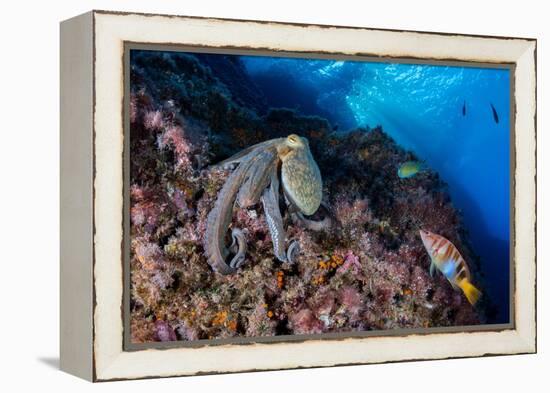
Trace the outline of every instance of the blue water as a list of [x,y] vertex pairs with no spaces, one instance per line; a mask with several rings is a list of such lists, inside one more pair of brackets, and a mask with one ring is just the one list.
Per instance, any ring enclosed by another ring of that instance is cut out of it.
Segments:
[[[403,147],[413,151],[447,182],[454,205],[461,210],[475,252],[480,256],[485,279],[485,289],[497,309],[489,322],[504,323],[509,321],[509,311],[510,171],[510,75],[507,69],[321,60],[313,60],[243,56],[243,61],[249,74],[267,98],[269,106],[293,108],[304,114],[325,116],[340,133],[359,126],[380,126]],[[491,104],[496,108],[499,123],[494,120]],[[462,115],[465,104],[466,116]]]

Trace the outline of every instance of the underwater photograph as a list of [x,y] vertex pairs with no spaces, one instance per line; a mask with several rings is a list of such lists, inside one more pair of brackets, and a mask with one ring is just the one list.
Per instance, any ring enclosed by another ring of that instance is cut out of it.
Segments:
[[511,321],[510,185],[511,151],[511,68],[499,65],[424,63],[391,59],[328,59],[147,49],[129,49],[127,61],[127,115],[126,236],[129,253],[128,328],[130,344],[269,337],[386,331],[407,334],[407,330],[466,327],[507,324]]

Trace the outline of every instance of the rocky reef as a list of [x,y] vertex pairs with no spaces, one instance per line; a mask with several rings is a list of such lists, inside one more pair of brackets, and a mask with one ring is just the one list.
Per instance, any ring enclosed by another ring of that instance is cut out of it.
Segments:
[[[404,161],[416,159],[413,153],[401,149],[380,127],[335,133],[324,118],[303,116],[290,109],[267,109],[261,93],[248,78],[238,57],[221,56],[213,60],[189,54],[138,51],[132,53],[131,66],[130,130],[131,302],[131,338],[133,342],[188,340],[376,330],[384,329],[467,325],[483,323],[485,303],[473,308],[461,293],[455,291],[442,275],[429,276],[429,259],[418,233],[419,228],[429,230],[450,239],[469,263],[475,282],[482,285],[477,258],[472,251],[458,211],[453,206],[444,184],[434,172],[427,170],[410,179],[398,179],[397,169]],[[293,133],[306,137],[323,176],[323,200],[333,218],[333,226],[328,230],[313,232],[293,224],[284,213],[288,237],[299,240],[301,252],[294,265],[276,261],[261,205],[246,209],[235,208],[233,223],[244,231],[248,245],[246,263],[237,274],[225,276],[214,273],[206,261],[202,244],[207,217],[229,172],[208,167],[252,144]]]

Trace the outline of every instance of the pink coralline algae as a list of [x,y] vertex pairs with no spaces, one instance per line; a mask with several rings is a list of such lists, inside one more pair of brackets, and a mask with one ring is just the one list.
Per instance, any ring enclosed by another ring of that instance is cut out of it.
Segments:
[[[301,116],[290,110],[272,110],[260,115],[257,91],[239,92],[241,84],[227,85],[193,56],[167,56],[158,54],[136,58],[132,66],[130,110],[130,217],[131,337],[133,342],[167,341],[323,333],[480,324],[484,322],[484,304],[473,307],[439,275],[429,276],[429,260],[418,234],[420,228],[441,234],[453,242],[468,262],[478,285],[483,285],[476,256],[472,251],[459,213],[453,206],[444,185],[435,172],[426,170],[405,182],[396,175],[398,165],[415,157],[398,147],[380,128],[358,130],[347,133],[330,133],[330,124],[322,118]],[[236,207],[231,227],[243,229],[248,245],[244,266],[235,275],[223,276],[213,272],[204,257],[203,242],[207,217],[230,171],[210,167],[249,145],[291,133],[307,137],[323,178],[323,204],[333,220],[330,228],[314,232],[293,221],[288,211],[282,210],[288,238],[300,241],[300,253],[295,264],[280,263],[274,256],[261,204],[245,209]],[[231,73],[239,73],[239,64],[231,64]],[[250,99],[235,100],[241,93]]]
[[174,341],[178,339],[174,331],[169,324],[161,320],[157,320],[154,325],[155,331],[155,337],[156,341],[163,341],[161,342],[170,341]]
[[[163,115],[161,111],[157,110],[153,111],[150,111],[145,113],[144,117],[143,122],[145,128],[151,130],[160,130],[164,128],[164,124]],[[135,119],[135,114],[134,117]]]
[[188,142],[183,135],[183,128],[176,126],[169,126],[164,132],[159,135],[158,145],[162,149],[169,145],[173,147],[175,153],[176,159],[176,168],[181,167],[186,167],[190,165],[190,160],[188,154],[191,150],[191,148]]
[[360,314],[364,306],[363,298],[359,291],[355,288],[351,286],[345,286],[340,289],[338,293],[338,300],[341,305],[343,312],[349,316],[350,322],[357,322],[360,318]]
[[290,326],[293,330],[294,334],[313,334],[322,333],[324,329],[323,322],[317,317],[313,313],[310,309],[303,309],[292,315],[290,321]]
[[347,272],[351,270],[352,273],[357,274],[362,270],[362,267],[358,257],[354,255],[352,251],[348,251],[348,252],[344,258],[344,262],[342,266],[337,269],[338,273],[343,273]]

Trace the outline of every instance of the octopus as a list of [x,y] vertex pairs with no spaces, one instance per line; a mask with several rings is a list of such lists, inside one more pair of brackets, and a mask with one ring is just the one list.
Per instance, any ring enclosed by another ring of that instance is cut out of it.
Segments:
[[248,208],[261,202],[272,242],[274,255],[279,261],[292,263],[299,252],[299,243],[295,240],[291,241],[286,249],[287,237],[279,204],[280,196],[280,187],[292,219],[303,224],[307,229],[320,230],[331,224],[328,215],[320,221],[305,218],[316,213],[322,203],[322,180],[319,168],[312,155],[307,138],[292,134],[285,138],[278,138],[259,143],[245,149],[215,166],[232,170],[219,193],[213,208],[208,215],[204,243],[204,248],[208,263],[214,271],[225,275],[234,273],[244,264],[247,246],[244,234],[239,228],[232,228],[230,238],[232,243],[227,247],[226,239],[235,206],[242,208]]

